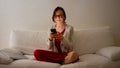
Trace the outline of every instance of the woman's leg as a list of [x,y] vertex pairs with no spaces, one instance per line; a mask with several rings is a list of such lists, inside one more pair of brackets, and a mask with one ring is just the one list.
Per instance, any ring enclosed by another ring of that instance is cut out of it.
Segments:
[[67,54],[65,53],[61,53],[50,51],[42,50],[38,49],[34,51],[34,58],[35,56],[36,60],[41,61],[51,62],[60,63],[62,62]]
[[79,59],[79,55],[74,51],[72,51],[68,53],[64,60],[63,64],[66,64],[77,61]]

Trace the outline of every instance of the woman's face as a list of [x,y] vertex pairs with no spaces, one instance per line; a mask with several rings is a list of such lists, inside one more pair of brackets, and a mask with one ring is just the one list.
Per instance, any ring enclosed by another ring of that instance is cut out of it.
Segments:
[[54,20],[55,22],[61,24],[59,23],[64,23],[65,18],[62,10],[57,10],[59,11],[56,11],[54,18]]

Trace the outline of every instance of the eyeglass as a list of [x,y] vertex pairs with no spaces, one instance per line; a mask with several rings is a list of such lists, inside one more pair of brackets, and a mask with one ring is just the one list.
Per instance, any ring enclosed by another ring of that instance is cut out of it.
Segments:
[[59,18],[63,18],[63,15],[56,15],[53,17],[57,18],[58,17]]

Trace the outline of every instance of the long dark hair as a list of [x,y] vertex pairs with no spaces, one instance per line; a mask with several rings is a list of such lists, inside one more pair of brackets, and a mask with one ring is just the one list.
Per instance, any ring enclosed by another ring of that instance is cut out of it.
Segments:
[[61,10],[63,12],[64,18],[64,22],[66,19],[66,15],[65,11],[61,6],[60,8],[59,6],[55,8],[53,14],[52,19],[55,23],[54,19],[55,13],[59,10]]

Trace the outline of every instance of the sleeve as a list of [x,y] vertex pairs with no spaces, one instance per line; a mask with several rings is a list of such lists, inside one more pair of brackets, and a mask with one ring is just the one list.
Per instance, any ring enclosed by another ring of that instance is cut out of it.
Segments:
[[61,43],[65,46],[67,46],[67,50],[68,52],[73,50],[73,37],[74,31],[73,27],[70,27],[67,32],[67,37],[64,37]]
[[54,40],[50,41],[49,39],[50,35],[50,28],[47,32],[48,36],[47,42],[46,42],[48,46],[48,49],[51,50],[52,50],[54,42]]

